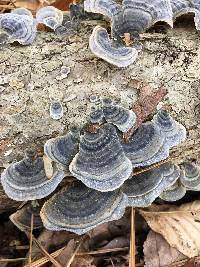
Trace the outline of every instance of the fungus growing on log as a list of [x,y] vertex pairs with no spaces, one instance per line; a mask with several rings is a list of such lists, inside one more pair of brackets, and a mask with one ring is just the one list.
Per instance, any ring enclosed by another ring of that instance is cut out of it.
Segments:
[[46,177],[43,160],[41,157],[36,157],[31,153],[27,153],[24,159],[18,162],[12,164],[6,169],[4,171],[1,176],[1,181],[3,188],[5,192],[10,198],[15,200],[20,201],[34,200],[43,198],[47,196],[55,190],[58,185],[64,177],[64,173],[62,170],[58,170],[55,166],[53,175],[50,180],[47,176]]
[[73,183],[69,188],[65,188],[60,192],[56,194],[45,203],[41,210],[41,216],[44,226],[48,229],[56,231],[63,230],[74,232],[78,234],[83,234],[94,228],[98,225],[103,223],[121,218],[124,213],[127,202],[127,197],[119,190],[114,191],[110,192],[100,192],[87,187],[80,182]]

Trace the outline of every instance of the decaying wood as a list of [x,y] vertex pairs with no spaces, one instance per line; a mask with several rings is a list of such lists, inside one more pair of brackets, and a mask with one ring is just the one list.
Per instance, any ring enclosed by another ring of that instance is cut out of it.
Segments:
[[[137,86],[130,81],[134,80],[147,84],[152,88],[154,93],[163,85],[168,92],[162,103],[168,106],[171,114],[181,123],[186,126],[188,134],[187,141],[174,149],[179,153],[198,146],[200,138],[199,124],[200,98],[199,100],[200,76],[199,62],[200,58],[200,37],[192,24],[184,27],[176,27],[172,30],[168,30],[167,34],[149,34],[143,37],[143,50],[136,63],[125,69],[119,69],[94,56],[87,45],[93,26],[102,22],[90,21],[82,23],[82,27],[77,35],[71,36],[57,36],[53,33],[39,32],[36,40],[32,46],[22,46],[15,44],[4,47],[0,50],[0,85],[1,99],[0,138],[1,142],[0,165],[3,169],[14,160],[22,159],[26,148],[42,149],[44,142],[49,138],[66,133],[69,126],[73,124],[82,125],[86,120],[86,116],[90,110],[92,103],[88,100],[91,95],[99,95],[121,100],[123,105],[130,108],[137,99]],[[59,98],[64,106],[64,116],[58,121],[52,119],[49,114],[50,97]],[[0,212],[16,205],[16,202],[10,201],[0,190]],[[57,80],[62,66],[70,67],[70,75],[62,80]],[[199,160],[198,154],[194,154],[190,158]]]

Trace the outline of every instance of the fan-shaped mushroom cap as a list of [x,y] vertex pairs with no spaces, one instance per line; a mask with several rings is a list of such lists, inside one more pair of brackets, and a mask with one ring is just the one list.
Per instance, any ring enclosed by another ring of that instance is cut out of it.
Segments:
[[163,148],[165,140],[164,135],[160,132],[159,128],[153,123],[151,122],[147,122],[142,124],[132,136],[127,143],[122,143],[123,148],[127,156],[131,161],[133,165],[133,167],[149,165],[160,161],[168,156],[168,154]]
[[77,233],[78,234],[83,234],[94,228],[98,225],[103,223],[121,218],[124,213],[125,209],[127,205],[127,198],[122,192],[118,190],[110,192],[105,192],[103,193],[89,188],[79,182],[74,184],[69,188],[65,188],[60,192],[55,195],[45,203],[41,211],[41,216],[44,226],[48,229],[56,231],[59,230],[65,230]]
[[30,203],[30,204],[25,205],[22,209],[18,210],[14,213],[9,216],[10,220],[22,231],[29,231],[31,228],[31,221],[32,213],[34,216],[33,225],[33,229],[38,229],[43,227],[43,225],[42,221],[40,217],[40,209],[39,205],[35,207]]
[[184,14],[193,13],[195,14],[195,19],[194,17],[195,25],[197,30],[200,30],[200,1],[198,0],[191,0],[193,1],[187,0],[170,0],[173,13],[174,20],[178,17],[184,15]]
[[27,45],[33,43],[34,39],[35,39],[37,30],[36,29],[36,24],[34,20],[29,16],[25,15],[21,15],[13,13],[8,13],[4,14],[0,14],[0,29],[2,29],[9,37],[9,42],[13,42],[16,41],[23,45]]
[[125,132],[126,132],[131,129],[134,125],[136,121],[136,116],[134,112],[123,107],[118,105],[115,105],[107,99],[104,98],[103,101],[103,111],[105,118],[106,121],[115,125],[120,131]]
[[105,124],[94,132],[91,133],[86,130],[84,134],[81,138],[80,143],[79,153],[75,156],[71,163],[69,168],[71,173],[78,179],[82,181],[86,185],[91,188],[104,192],[113,190],[120,187],[127,178],[131,175],[132,169],[132,165],[130,160],[125,156],[124,152],[120,143],[114,126],[107,124]]
[[119,37],[124,35],[124,33],[130,33],[131,39],[135,39],[134,38],[135,33],[141,33],[143,32],[159,21],[163,21],[173,27],[173,18],[172,9],[170,4],[170,0],[152,0],[151,2],[148,0],[124,0],[122,3],[121,11],[113,17],[111,28],[112,28],[112,33],[113,37],[118,39]]
[[36,14],[36,19],[38,23],[42,23],[46,25],[48,27],[54,30],[58,27],[62,25],[63,19],[63,12],[60,10],[52,6],[46,6],[39,9]]
[[165,159],[169,156],[169,152],[170,148],[179,144],[186,139],[186,131],[185,127],[177,122],[173,119],[167,113],[163,111],[159,111],[157,115],[156,114],[151,122],[143,123],[132,136],[128,142],[122,144],[125,152],[128,157],[131,161],[133,165],[133,167],[149,165],[160,161]]
[[183,166],[184,170],[183,168],[184,175],[182,175],[180,180],[183,185],[189,190],[198,191],[200,191],[200,167],[195,164],[188,162],[184,162]]
[[11,13],[13,14],[24,15],[28,16],[32,19],[33,19],[33,15],[32,15],[31,11],[28,10],[28,9],[21,7],[22,8],[17,8],[12,10]]
[[178,166],[170,163],[166,163],[159,167],[145,172],[137,175],[133,176],[124,183],[122,187],[122,191],[128,196],[129,202],[129,206],[136,207],[145,207],[150,205],[165,189],[171,185],[178,179],[180,174],[180,170]]
[[62,118],[63,116],[63,107],[60,101],[54,100],[52,102],[51,100],[50,106],[50,110],[49,108],[50,113],[50,117],[54,119],[54,120],[58,120]]
[[78,147],[80,136],[80,131],[79,129],[74,127],[65,135],[63,136],[50,139],[45,143],[44,148],[44,152],[48,158],[62,165],[66,168],[68,169],[69,165],[73,158],[78,152]]
[[169,147],[175,146],[179,144],[185,140],[186,138],[186,128],[181,124],[176,121],[171,117],[167,111],[163,110],[159,110],[157,114],[153,117],[153,122],[155,122],[160,129],[164,135],[166,139],[167,143]]
[[[185,196],[186,192],[186,187],[181,184],[180,180],[177,181],[171,186],[162,192],[159,197],[163,200],[170,202],[173,202],[179,200]],[[181,175],[183,175],[182,173]]]
[[102,123],[104,120],[104,116],[102,108],[97,105],[97,106],[92,107],[91,111],[88,118],[90,120],[88,121],[94,124]]
[[53,192],[64,177],[64,172],[60,170],[55,169],[52,179],[47,179],[45,172],[43,160],[41,157],[35,159],[28,155],[22,160],[16,163],[12,163],[2,174],[1,178],[1,182],[6,194],[12,199],[19,201],[23,201],[39,199],[43,198]]
[[114,47],[112,44],[106,29],[103,28],[99,26],[96,26],[93,30],[93,32],[89,40],[89,45],[92,52],[98,57],[103,59],[111,64],[112,64],[118,67],[126,67],[133,63],[136,59],[138,55],[138,53],[136,49],[131,47],[126,47],[122,46],[118,47]]
[[85,0],[84,3],[84,10],[88,12],[97,13],[101,14],[110,18],[112,18],[112,16],[119,12],[120,7],[121,6],[114,1],[112,0]]

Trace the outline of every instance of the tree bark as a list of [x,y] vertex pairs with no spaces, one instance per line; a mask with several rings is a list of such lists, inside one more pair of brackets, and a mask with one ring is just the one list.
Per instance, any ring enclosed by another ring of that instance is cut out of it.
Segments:
[[[0,161],[1,170],[9,165],[12,161],[21,159],[26,148],[33,148],[41,150],[45,141],[52,137],[66,133],[69,126],[73,124],[80,124],[84,122],[91,106],[89,99],[91,95],[107,96],[121,101],[124,106],[131,106],[133,102],[137,100],[137,90],[135,80],[147,83],[155,90],[163,84],[168,91],[163,103],[168,105],[171,114],[181,123],[186,126],[188,134],[186,142],[174,149],[183,159],[186,151],[200,147],[200,132],[199,128],[200,114],[200,66],[200,38],[194,27],[179,27],[167,31],[167,34],[149,33],[145,34],[142,41],[144,46],[143,51],[135,63],[127,68],[121,69],[111,65],[93,55],[88,46],[88,40],[94,26],[103,22],[91,21],[84,21],[78,34],[69,37],[56,35],[52,33],[38,33],[36,41],[31,46],[22,46],[15,44],[4,47],[0,50],[0,82],[1,104]],[[53,120],[50,116],[49,111],[50,97],[59,98],[63,104],[64,116],[59,120]],[[10,201],[0,190],[0,212],[15,206],[16,202]],[[59,79],[61,66],[70,67],[70,73],[67,78]],[[188,157],[199,161],[199,153],[194,153]]]

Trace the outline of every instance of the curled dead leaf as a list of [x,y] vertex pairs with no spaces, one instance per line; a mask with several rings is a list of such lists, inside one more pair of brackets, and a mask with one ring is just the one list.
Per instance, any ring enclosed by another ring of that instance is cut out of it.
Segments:
[[157,211],[155,211],[156,208],[154,204],[153,209],[149,208],[147,211],[141,210],[140,213],[145,219],[152,230],[156,232],[161,234],[167,241],[171,246],[177,249],[186,256],[190,258],[199,255],[200,251],[200,201],[198,200],[193,202],[184,204],[179,207],[173,206],[173,205],[165,211],[159,211],[159,206],[157,206]]
[[186,258],[184,255],[175,248],[172,248],[163,237],[159,234],[153,231],[150,231],[144,244],[144,255],[145,267],[160,267],[168,265]]

